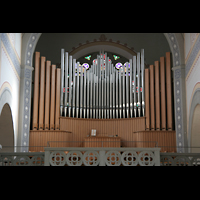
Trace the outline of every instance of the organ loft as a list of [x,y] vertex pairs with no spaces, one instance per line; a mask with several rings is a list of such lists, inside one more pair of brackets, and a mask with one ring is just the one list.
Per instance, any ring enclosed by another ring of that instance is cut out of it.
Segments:
[[150,65],[145,64],[145,49],[133,53],[132,58],[129,59],[116,53],[112,53],[101,48],[96,52],[92,52],[80,58],[75,58],[63,48],[60,51],[60,63],[56,65],[36,51],[34,55],[34,78],[32,108],[31,128],[29,138],[29,151],[44,151],[44,146],[57,147],[161,147],[161,152],[176,152],[176,135],[174,122],[173,93],[171,69],[172,58],[170,52],[168,52]]

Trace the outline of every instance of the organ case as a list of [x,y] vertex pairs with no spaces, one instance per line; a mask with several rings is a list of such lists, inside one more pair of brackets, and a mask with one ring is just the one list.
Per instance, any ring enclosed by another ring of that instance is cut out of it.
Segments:
[[[151,138],[151,141],[159,141],[158,145],[167,146],[172,145],[175,140],[173,128],[172,113],[172,102],[170,52],[166,53],[166,59],[162,58],[148,68],[144,69],[144,49],[118,69],[115,68],[105,52],[101,52],[89,70],[81,66],[79,69],[79,63],[65,52],[62,48],[61,53],[61,69],[57,68],[50,61],[46,61],[46,57],[40,57],[40,52],[35,52],[35,76],[33,104],[33,127],[30,133],[30,144],[38,145],[41,138],[44,146],[47,141],[70,140],[76,143],[69,143],[74,146],[83,146],[83,139],[90,133],[91,129],[96,129],[99,136],[107,137],[109,135],[118,135],[122,140],[121,145],[137,147],[143,141],[147,141],[147,138]],[[63,134],[67,137],[59,137],[59,134]],[[162,151],[167,150],[162,147]],[[66,142],[65,145],[70,145]]]

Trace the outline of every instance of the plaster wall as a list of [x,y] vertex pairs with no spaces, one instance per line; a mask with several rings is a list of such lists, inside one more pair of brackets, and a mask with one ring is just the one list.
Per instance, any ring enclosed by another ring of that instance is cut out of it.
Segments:
[[[193,126],[194,122],[198,119],[195,119],[200,116],[194,113],[195,109],[190,109],[196,106],[196,101],[194,101],[194,96],[197,90],[199,90],[200,86],[200,34],[198,33],[185,33],[184,36],[184,41],[185,41],[184,45],[185,55],[185,59],[186,67],[185,72],[186,96],[186,100],[187,120],[187,128],[188,142],[188,146],[195,145],[193,144],[197,145],[197,143],[191,143],[191,137],[194,138],[194,133],[196,138],[197,136],[197,132],[199,132],[198,128],[198,126]],[[194,119],[189,119],[192,117]],[[200,133],[199,133],[199,137],[200,137]]]
[[[19,103],[20,81],[20,74],[21,52],[21,33],[0,33],[0,115],[4,105],[7,103],[10,106],[13,123],[14,135],[14,143],[15,147],[17,145],[18,129],[18,125]],[[3,130],[0,127],[0,131]]]

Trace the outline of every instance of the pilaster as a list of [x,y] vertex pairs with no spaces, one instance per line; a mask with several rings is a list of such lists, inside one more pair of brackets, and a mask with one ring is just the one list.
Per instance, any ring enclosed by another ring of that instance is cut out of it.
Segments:
[[28,147],[24,147],[26,146],[29,146],[29,133],[30,127],[31,109],[31,95],[32,77],[32,72],[34,68],[26,65],[27,66],[22,67],[21,70],[20,89],[20,100],[19,119],[19,129],[18,146],[23,146],[17,150],[19,151],[26,152],[28,152]]
[[187,143],[186,126],[186,101],[185,82],[185,65],[180,65],[182,66],[176,66],[172,68],[173,72],[174,80],[174,100],[175,124],[176,136],[177,152],[180,153],[186,153],[188,149],[183,147],[187,147]]

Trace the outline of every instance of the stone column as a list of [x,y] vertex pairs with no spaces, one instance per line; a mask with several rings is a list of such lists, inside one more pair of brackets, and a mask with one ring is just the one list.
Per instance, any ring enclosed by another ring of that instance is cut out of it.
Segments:
[[172,68],[173,72],[174,82],[174,102],[175,122],[176,138],[177,152],[180,153],[187,153],[187,148],[183,148],[183,147],[187,147],[187,143],[186,124],[187,126],[186,119],[186,99],[185,80],[185,66],[183,65],[179,66],[176,66]]
[[29,132],[30,128],[31,108],[31,100],[32,80],[32,72],[34,68],[26,65],[27,66],[22,66],[21,70],[20,87],[20,94],[19,113],[19,119],[18,146],[22,146],[23,147],[17,148],[17,151],[28,152],[29,150],[29,148],[24,146],[29,146]]

